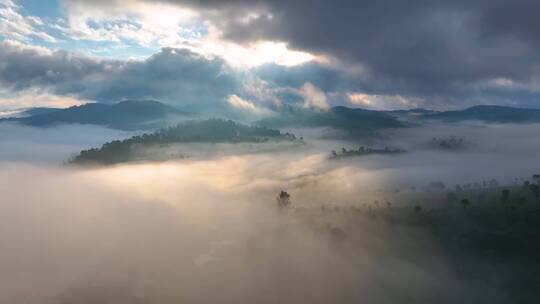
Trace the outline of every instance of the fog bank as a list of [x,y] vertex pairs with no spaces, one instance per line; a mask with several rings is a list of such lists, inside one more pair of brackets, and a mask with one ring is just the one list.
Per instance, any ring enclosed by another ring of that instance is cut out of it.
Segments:
[[[305,145],[270,148],[247,147],[240,145],[189,145],[177,147],[193,157],[163,162],[129,164],[99,168],[80,168],[59,166],[60,161],[81,147],[88,147],[122,134],[99,128],[75,127],[42,130],[8,126],[2,127],[3,148],[0,154],[0,269],[0,303],[212,303],[319,303],[340,302],[393,303],[449,303],[508,302],[507,290],[499,288],[498,278],[487,269],[477,268],[478,280],[463,276],[458,264],[436,241],[430,231],[413,226],[395,226],[345,212],[321,213],[321,206],[359,206],[389,197],[396,188],[424,185],[438,179],[448,184],[471,182],[495,177],[512,183],[513,178],[534,173],[540,126],[466,126],[452,127],[440,125],[430,128],[401,130],[379,143],[406,148],[408,153],[395,156],[374,155],[334,161],[327,159],[331,149],[349,148],[362,143],[308,139]],[[441,151],[427,146],[432,137],[463,136],[472,144],[460,151]],[[294,208],[277,211],[275,197],[282,188],[290,193]]]

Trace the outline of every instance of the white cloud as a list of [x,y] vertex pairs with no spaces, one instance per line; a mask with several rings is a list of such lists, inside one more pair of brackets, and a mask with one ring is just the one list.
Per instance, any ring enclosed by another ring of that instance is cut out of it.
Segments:
[[52,36],[44,30],[40,29],[46,24],[38,17],[34,16],[25,16],[20,13],[21,7],[12,0],[0,0],[0,37],[22,41],[28,41],[32,38],[37,38],[50,43],[58,42],[58,39]]
[[243,90],[259,102],[262,102],[266,104],[271,108],[277,109],[282,108],[283,102],[278,95],[284,89],[274,87],[273,85],[266,81],[250,73],[246,73],[243,77]]
[[269,63],[275,63],[284,66],[292,66],[302,64],[313,60],[317,57],[313,55],[305,52],[290,50],[285,42],[265,41],[261,41],[248,45],[243,45],[222,40],[220,36],[210,35],[196,44],[195,46],[191,47],[193,51],[209,55],[217,55],[223,58],[230,64],[235,67],[246,68],[263,65]]
[[45,92],[34,90],[26,90],[15,94],[11,93],[7,94],[0,91],[0,117],[2,112],[3,114],[9,113],[21,109],[33,107],[56,107],[63,108],[71,106],[78,105],[90,102],[91,101],[71,96],[60,96]]
[[227,100],[230,105],[236,108],[244,109],[247,110],[254,111],[257,109],[255,105],[250,101],[245,100],[238,96],[234,94],[228,96]]
[[328,103],[326,94],[320,89],[308,82],[307,82],[298,90],[298,94],[302,96],[304,100],[304,108],[328,109],[330,107]]
[[[135,0],[117,1],[93,3],[88,1],[70,1],[65,3],[68,20],[67,24],[57,28],[73,39],[120,43],[132,42],[145,47],[156,48],[169,47],[186,48],[194,52],[208,56],[218,56],[223,58],[231,65],[244,68],[262,65],[268,63],[274,63],[285,66],[293,66],[314,60],[318,57],[308,53],[289,49],[285,42],[277,41],[259,41],[246,45],[225,40],[219,26],[215,25],[204,14],[209,12],[199,12],[189,8],[176,5]],[[240,22],[249,23],[256,19],[263,18],[270,19],[274,17],[270,14],[251,13],[244,16]]]
[[148,3],[132,0],[126,1],[112,1],[108,3],[96,3],[76,1],[69,1],[64,4],[69,21],[61,28],[64,33],[74,39],[101,41],[121,42],[124,40],[137,43],[142,46],[152,46],[161,47],[172,46],[178,43],[185,43],[187,39],[182,34],[197,15],[194,11],[173,5],[161,3]]
[[356,92],[346,94],[347,98],[350,103],[354,105],[366,107],[368,108],[381,110],[382,109],[387,110],[391,109],[414,108],[421,104],[422,100],[415,98],[409,98],[399,95],[374,95]]
[[238,109],[256,114],[261,115],[266,115],[270,113],[270,111],[266,109],[256,106],[252,101],[244,99],[235,94],[227,96],[227,100],[228,104],[233,107]]

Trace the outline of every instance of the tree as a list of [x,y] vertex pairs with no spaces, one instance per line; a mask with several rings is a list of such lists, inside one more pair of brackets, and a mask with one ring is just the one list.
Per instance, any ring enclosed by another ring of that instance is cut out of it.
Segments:
[[506,189],[503,189],[501,193],[501,200],[506,203],[508,201],[510,194],[510,190]]
[[535,174],[532,176],[532,180],[538,185],[540,185],[540,174]]
[[529,187],[530,191],[531,191],[535,198],[539,198],[540,196],[540,189],[539,185],[533,184],[532,183]]
[[489,182],[489,187],[494,188],[498,187],[499,185],[498,181],[495,179],[491,179]]
[[287,206],[290,205],[290,196],[287,192],[282,190],[279,194],[276,199],[278,204],[278,207],[282,208]]
[[461,202],[462,205],[464,210],[471,204],[469,200],[467,199],[462,199]]
[[458,198],[456,194],[457,193],[452,192],[448,192],[447,195],[447,201],[451,203],[455,202],[455,200],[456,202]]

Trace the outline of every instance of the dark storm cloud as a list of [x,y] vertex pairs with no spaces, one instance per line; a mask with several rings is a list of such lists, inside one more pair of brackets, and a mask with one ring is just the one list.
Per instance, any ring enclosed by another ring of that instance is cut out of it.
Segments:
[[113,102],[125,99],[155,98],[181,106],[190,106],[190,111],[208,107],[225,106],[224,98],[236,90],[239,84],[232,73],[221,59],[207,59],[186,50],[164,49],[143,61],[126,61],[104,60],[63,51],[51,52],[40,48],[28,47],[9,42],[3,42],[0,51],[0,87],[7,88],[13,91],[18,91],[27,89],[48,90],[60,95],[74,95],[81,98],[105,102]]
[[0,81],[1,87],[6,87],[15,90],[21,90],[39,87],[45,88],[50,86],[54,87],[62,83],[71,83],[104,75],[107,71],[120,68],[123,65],[117,61],[101,61],[85,56],[79,55],[77,56],[65,51],[60,50],[52,52],[42,48],[24,46],[18,43],[8,41],[0,42]]
[[[437,108],[455,108],[480,103],[537,106],[540,69],[540,18],[535,17],[540,8],[540,2],[525,0],[521,1],[487,0],[465,1],[418,0],[413,2],[390,0],[373,1],[277,0],[234,0],[228,1],[206,0],[162,0],[198,10],[203,19],[208,19],[223,32],[224,38],[242,43],[254,42],[261,39],[286,41],[290,48],[304,50],[331,58],[330,64],[310,63],[295,67],[268,65],[255,69],[255,75],[276,86],[297,88],[309,81],[326,92],[355,92],[390,96],[397,95],[425,102],[419,106]],[[238,94],[242,83],[226,71],[226,65],[221,59],[207,60],[185,51],[166,49],[143,62],[102,61],[70,55],[60,51],[48,56],[47,64],[40,65],[42,57],[22,52],[14,61],[0,54],[2,61],[0,81],[15,88],[38,86],[54,86],[55,92],[77,94],[86,98],[106,101],[127,98],[155,98],[187,105],[227,105],[222,101],[230,94]],[[71,3],[83,2],[106,10],[113,6],[127,5],[117,0],[105,1],[71,0]],[[8,74],[6,66],[12,67]]]
[[201,107],[210,105],[215,106],[229,94],[231,94],[238,88],[238,84],[231,72],[227,68],[223,61],[219,59],[207,59],[196,55],[186,50],[164,49],[143,62],[128,62],[122,70],[115,71],[115,75],[106,81],[98,81],[85,92],[88,97],[98,100],[116,100],[128,98],[138,98],[145,97],[161,99],[183,106]]
[[[288,41],[291,47],[336,57],[346,64],[358,64],[364,66],[369,73],[369,79],[358,79],[356,84],[366,89],[387,94],[406,94],[430,97],[443,95],[448,97],[461,98],[468,95],[471,84],[498,78],[505,78],[527,83],[536,75],[539,67],[540,19],[536,15],[540,8],[540,2],[530,0],[516,1],[494,0],[458,1],[440,1],[422,0],[413,2],[392,0],[372,1],[344,0],[340,1],[308,0],[213,1],[178,1],[170,0],[176,3],[208,10],[224,31],[226,38],[242,42],[254,41],[258,39],[274,39]],[[240,19],[248,12],[260,12],[250,22]]]

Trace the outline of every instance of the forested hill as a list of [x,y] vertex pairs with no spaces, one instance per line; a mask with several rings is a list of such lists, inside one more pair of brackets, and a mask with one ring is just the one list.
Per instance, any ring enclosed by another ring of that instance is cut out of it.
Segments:
[[82,151],[69,162],[75,164],[92,164],[105,165],[144,159],[144,155],[140,153],[142,149],[156,146],[183,143],[262,143],[272,141],[300,141],[303,139],[297,139],[295,135],[278,131],[264,127],[260,127],[243,125],[230,120],[214,119],[200,121],[193,121],[179,124],[173,127],[164,128],[152,133],[147,133],[139,135],[123,140],[116,140],[106,143],[99,148],[94,148]]

